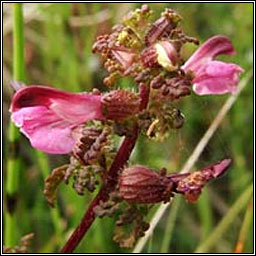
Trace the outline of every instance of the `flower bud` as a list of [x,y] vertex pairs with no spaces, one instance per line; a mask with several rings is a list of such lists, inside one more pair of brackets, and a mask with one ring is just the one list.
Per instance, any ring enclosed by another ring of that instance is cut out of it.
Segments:
[[157,60],[160,65],[168,71],[173,71],[177,69],[177,65],[176,67],[178,57],[177,54],[177,52],[173,45],[169,42],[167,41],[163,41],[154,45],[157,53]]
[[129,91],[121,90],[117,90],[111,92],[104,95],[101,100],[102,108],[103,115],[108,119],[117,120],[123,120],[139,113],[140,109],[139,110],[140,104],[140,99],[138,95]]
[[161,66],[165,69],[170,72],[177,70],[177,66],[178,56],[177,52],[173,44],[168,41],[164,41],[157,43],[152,46],[149,47],[144,50],[141,56],[141,60],[143,64],[144,67],[156,67],[160,65]]
[[118,49],[118,48],[111,51],[116,60],[121,64],[123,70],[125,70],[129,68],[133,63],[135,61],[136,55],[136,54],[132,52],[132,51],[128,49],[124,49],[120,47],[120,49]]
[[155,203],[163,201],[169,201],[171,194],[172,183],[166,177],[161,175],[146,167],[141,166],[137,165],[126,169],[120,174],[119,179],[119,191],[122,198],[127,201],[137,203]]
[[178,23],[181,19],[181,16],[179,15],[174,11],[170,9],[166,9],[162,14],[160,18],[153,23],[151,28],[147,33],[145,37],[145,42],[147,46],[151,45],[157,41],[157,40],[161,40],[161,38],[163,35],[168,36],[175,27],[176,29],[176,27]]

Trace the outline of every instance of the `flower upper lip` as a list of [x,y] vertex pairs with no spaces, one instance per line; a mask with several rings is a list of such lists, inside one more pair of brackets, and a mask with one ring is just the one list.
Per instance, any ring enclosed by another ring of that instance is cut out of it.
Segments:
[[181,68],[186,71],[192,71],[194,74],[193,85],[193,89],[197,95],[201,95],[214,94],[235,93],[237,89],[237,85],[239,81],[239,75],[244,71],[241,67],[233,63],[227,63],[219,61],[213,60],[220,54],[232,55],[236,54],[234,48],[230,40],[225,36],[221,35],[217,35],[207,40],[188,60]]
[[206,63],[213,59],[219,55],[223,54],[232,56],[236,53],[231,41],[230,42],[229,38],[223,35],[216,35],[207,40],[202,46],[197,49],[194,53],[186,62],[182,67],[185,71],[190,69],[193,71],[200,67],[203,63]]

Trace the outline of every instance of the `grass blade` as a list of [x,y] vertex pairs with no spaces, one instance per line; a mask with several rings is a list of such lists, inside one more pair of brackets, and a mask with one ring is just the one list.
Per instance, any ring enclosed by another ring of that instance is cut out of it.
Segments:
[[253,217],[253,203],[252,199],[249,203],[247,210],[245,214],[244,220],[240,231],[237,243],[235,247],[234,253],[243,253],[244,249],[244,247],[246,240],[249,227]]
[[210,236],[202,243],[199,245],[195,251],[195,253],[205,253],[209,251],[219,240],[224,234],[232,223],[233,223],[235,219],[241,211],[247,204],[250,199],[253,192],[253,186],[251,183],[243,193],[237,200],[233,205],[228,212],[219,223],[216,228],[212,231]]
[[181,197],[179,196],[177,196],[174,200],[170,209],[167,221],[167,225],[164,234],[163,241],[161,246],[160,253],[168,253],[170,244],[172,239],[173,230],[176,223],[175,223],[177,216],[179,208],[181,201]]

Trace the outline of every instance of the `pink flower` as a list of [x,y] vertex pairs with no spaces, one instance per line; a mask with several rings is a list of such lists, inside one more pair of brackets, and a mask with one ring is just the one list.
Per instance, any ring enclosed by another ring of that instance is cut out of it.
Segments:
[[217,35],[207,40],[189,59],[182,67],[185,71],[191,70],[194,74],[193,85],[193,89],[197,95],[202,95],[213,94],[236,93],[237,85],[239,81],[239,75],[244,71],[241,67],[235,64],[231,63],[226,63],[219,61],[214,60],[218,55],[222,54],[231,55],[235,54],[235,51],[230,40],[226,36]]
[[130,49],[122,47],[117,47],[111,51],[116,60],[121,64],[123,69],[125,70],[129,68],[135,60],[136,56],[137,55],[130,50]]
[[23,87],[16,92],[12,100],[10,111],[12,113],[11,117],[13,121],[29,139],[33,147],[48,153],[59,154],[66,154],[71,152],[77,136],[77,127],[87,121],[97,119],[104,120],[101,109],[101,96],[84,93],[70,93],[44,86],[30,86],[28,87]]

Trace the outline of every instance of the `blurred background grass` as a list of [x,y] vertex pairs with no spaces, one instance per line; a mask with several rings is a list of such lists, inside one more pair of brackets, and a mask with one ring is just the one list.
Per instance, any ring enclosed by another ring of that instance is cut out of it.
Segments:
[[[106,90],[101,81],[106,74],[99,57],[91,54],[91,48],[96,36],[110,31],[112,25],[120,21],[125,13],[142,4],[136,3],[40,3],[23,5],[24,16],[26,84],[44,84],[71,91],[89,91],[94,87]],[[187,203],[182,200],[177,210],[176,218],[166,214],[159,224],[144,252],[157,252],[184,253],[193,252],[214,230],[216,226],[226,215],[228,210],[252,182],[253,178],[253,84],[251,80],[241,94],[199,159],[197,169],[226,157],[233,158],[233,165],[227,175],[207,187],[198,203],[193,205]],[[21,171],[17,212],[19,220],[15,231],[17,238],[34,231],[35,235],[31,251],[36,252],[56,252],[64,243],[81,218],[93,195],[88,193],[79,197],[70,186],[61,185],[58,200],[58,206],[55,211],[50,210],[42,193],[44,179],[51,169],[67,162],[68,157],[47,155],[32,150],[26,138],[22,137],[20,141]],[[184,18],[181,25],[189,35],[197,37],[202,42],[216,34],[224,34],[231,38],[237,51],[237,56],[220,58],[224,60],[237,63],[245,69],[245,73],[252,68],[253,56],[253,3],[149,3],[156,17],[167,7],[175,9]],[[130,163],[140,163],[156,168],[166,167],[169,172],[178,171],[187,159],[228,96],[202,97],[192,95],[177,102],[176,106],[180,108],[186,117],[186,123],[182,129],[171,134],[169,139],[161,143],[147,140],[141,136]],[[8,110],[12,93],[8,85],[12,77],[13,56],[12,49],[12,4],[4,3],[4,47],[3,78],[4,82],[3,93],[4,97],[3,108],[4,179],[6,179],[7,135],[9,120]],[[86,237],[75,252],[112,253],[129,252],[129,250],[120,249],[112,240],[114,220],[107,217],[95,222]],[[252,215],[246,214],[246,207],[235,219],[221,238],[212,247],[210,252],[233,253],[245,218],[250,220],[245,232],[244,252],[253,252],[253,242]],[[117,85],[131,89],[134,85],[130,79],[123,79]],[[188,44],[183,55],[188,57],[196,48]],[[174,204],[169,212],[175,211]],[[168,241],[170,230],[172,240]],[[169,225],[170,220],[173,225]]]

